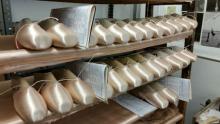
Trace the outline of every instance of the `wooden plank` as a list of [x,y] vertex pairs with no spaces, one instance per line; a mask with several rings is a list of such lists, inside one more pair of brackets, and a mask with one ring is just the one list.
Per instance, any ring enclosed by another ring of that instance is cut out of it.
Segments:
[[183,119],[185,117],[183,115],[179,113],[180,114],[178,114],[174,117],[171,119],[166,121],[164,124],[174,124]]
[[[162,38],[149,40],[145,40],[140,42],[134,42],[125,44],[121,44],[106,46],[100,46],[92,48],[84,49],[75,48],[67,49],[50,48],[50,49],[43,51],[29,51],[24,49],[16,50],[8,50],[0,51],[0,74],[2,74],[19,71],[31,69],[39,67],[54,65],[61,63],[63,63],[81,59],[86,58],[98,57],[123,53],[139,50],[150,47],[168,43],[173,41],[177,41],[183,39],[184,39],[192,34],[192,31],[188,31],[190,32],[185,32],[171,36],[167,36]],[[10,38],[12,37],[9,37],[5,38],[0,38],[0,39],[4,39],[4,40],[9,42],[8,38],[12,39]],[[2,42],[3,43],[5,41],[0,41],[0,43]],[[15,41],[10,41],[13,42]]]
[[190,1],[190,2],[194,0],[189,1],[191,0],[39,0],[42,1],[47,1],[62,2],[66,2],[79,3],[83,3],[98,4],[138,4],[142,3],[157,4],[182,4]]

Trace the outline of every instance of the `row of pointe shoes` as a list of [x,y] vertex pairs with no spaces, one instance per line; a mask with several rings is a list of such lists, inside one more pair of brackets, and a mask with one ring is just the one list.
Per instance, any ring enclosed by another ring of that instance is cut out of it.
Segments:
[[175,70],[181,69],[189,65],[191,62],[196,61],[197,57],[197,56],[186,49],[182,49],[178,47],[172,47],[172,49],[168,48],[166,48],[158,50],[154,50],[151,52],[156,54],[156,56],[148,52],[144,52],[136,54],[130,55],[127,57],[123,57],[121,58],[108,60],[100,62],[98,63],[106,64],[112,67],[109,72],[108,79],[108,87],[107,97],[109,98],[113,96],[117,93],[121,93],[125,92],[131,88],[137,87],[150,82],[159,78],[163,77],[171,72]]
[[70,70],[64,69],[59,69],[61,70],[56,70],[52,72],[35,74],[34,77],[35,82],[40,82],[30,85],[26,79],[22,78],[15,80],[13,80],[13,84],[20,87],[15,91],[13,95],[14,107],[19,116],[26,122],[30,123],[35,122],[41,121],[49,115],[53,113],[57,113],[62,114],[69,112],[75,107],[79,104],[82,105],[86,105],[91,104],[95,102],[96,98],[95,94],[92,88],[87,84],[73,74]]
[[34,50],[44,50],[50,48],[52,45],[56,47],[63,48],[68,48],[76,46],[78,44],[78,40],[74,32],[68,27],[63,24],[58,22],[58,19],[51,17],[46,19],[45,19],[38,22],[32,22],[30,19],[26,18],[21,20],[17,27],[17,31],[15,39],[17,49],[18,48],[24,48]]
[[[109,45],[115,43],[126,43],[130,41],[140,41],[144,39],[150,39],[153,37],[158,38],[156,37],[161,37],[165,35],[171,35],[196,28],[198,24],[196,23],[198,22],[185,16],[171,15],[173,16],[167,16],[159,17],[148,19],[141,19],[138,21],[129,20],[129,19],[123,21],[119,21],[112,19],[106,20],[108,19],[103,19],[99,20],[97,24],[94,25],[92,31],[89,46],[104,45]],[[44,50],[49,48],[53,46],[61,48],[70,48],[76,46],[79,42],[76,36],[72,30],[68,27],[63,24],[58,22],[58,19],[51,17],[37,22],[33,22],[29,19],[25,18],[26,19],[21,20],[17,28],[17,31],[15,39],[17,48],[24,48],[34,50]]]
[[90,46],[101,45],[109,45],[115,43],[126,43],[130,41],[135,41],[148,40],[154,38],[160,38],[164,36],[172,35],[186,31],[188,31],[196,28],[198,24],[196,20],[188,18],[187,16],[171,15],[169,16],[158,17],[152,18],[140,19],[136,21],[128,19],[123,20],[109,19],[101,19],[97,20],[95,25],[93,27],[91,35],[91,42]]
[[176,93],[162,85],[158,82],[154,82],[149,84],[136,89],[130,92],[134,95],[148,102],[154,106],[161,109],[167,108],[170,102],[171,103],[176,104],[178,101],[178,95]]

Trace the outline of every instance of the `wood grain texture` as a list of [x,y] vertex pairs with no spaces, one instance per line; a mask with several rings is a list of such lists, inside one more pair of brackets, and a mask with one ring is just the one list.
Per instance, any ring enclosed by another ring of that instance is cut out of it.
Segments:
[[157,4],[181,4],[187,2],[192,1],[194,0],[39,0],[42,1],[48,1],[63,2],[81,3],[99,4],[138,4],[142,3]]
[[[0,51],[0,69],[1,67],[0,74],[2,74],[26,70],[35,68],[40,67],[54,65],[71,61],[78,60],[85,58],[98,57],[123,53],[139,50],[150,47],[168,43],[173,41],[177,41],[183,39],[184,39],[192,34],[192,31],[187,32],[183,33],[165,37],[158,39],[147,40],[138,42],[134,42],[125,44],[120,44],[108,46],[100,46],[92,48],[86,49],[73,48],[67,49],[50,48],[50,49],[43,51],[30,51],[25,49],[15,50],[6,50]],[[4,43],[6,41],[9,42],[9,40],[7,39],[12,39],[13,36],[9,37],[8,36],[6,37],[2,36],[5,41],[4,41],[0,41],[0,43]],[[10,42],[14,42],[15,41],[10,41]]]

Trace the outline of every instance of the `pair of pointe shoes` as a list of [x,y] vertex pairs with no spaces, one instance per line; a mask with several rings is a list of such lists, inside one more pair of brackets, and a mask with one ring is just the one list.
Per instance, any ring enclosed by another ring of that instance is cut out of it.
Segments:
[[154,106],[158,108],[163,109],[167,108],[169,104],[169,102],[174,104],[178,102],[178,96],[172,91],[165,87],[159,83],[158,82],[154,82],[150,84],[139,88],[132,91],[130,92],[133,94],[136,96],[137,96],[147,101]]
[[[130,41],[140,41],[144,39],[151,39],[153,34],[151,30],[147,28],[140,24],[131,24],[125,21],[119,20],[114,20],[101,19],[103,20],[99,20],[99,22],[100,24],[95,25],[93,29],[98,35],[96,36],[100,39],[102,39],[100,43],[99,41],[98,44],[103,44],[103,41],[108,42],[107,37],[115,37],[110,39],[112,40],[108,40],[111,41],[110,44],[115,43],[126,43]],[[102,32],[100,32],[100,29],[101,28],[106,30]],[[99,36],[102,35],[102,37]],[[98,26],[99,28],[97,28]],[[104,37],[105,35],[105,39]],[[110,32],[112,33],[109,33]],[[106,40],[103,40],[104,39]]]
[[[31,86],[28,83],[24,78],[15,81],[20,87],[14,94],[13,96],[15,109],[19,115],[22,119],[28,122],[37,122],[43,120],[48,114],[48,109],[50,110],[49,111],[62,114],[71,111],[72,108],[76,106],[76,104],[82,104],[86,105],[91,104],[95,101],[95,95],[93,91],[90,86],[89,86],[84,82],[80,79],[75,76],[71,71],[62,69],[64,70],[56,70],[52,73],[48,73],[36,74],[35,77],[35,81],[41,81],[42,79],[42,82],[35,85],[35,89]],[[56,79],[61,80],[60,84]],[[36,88],[39,92],[35,91]]]
[[67,27],[63,24],[58,22],[58,20],[54,18],[49,18],[41,21],[37,23],[36,22],[32,22],[30,19],[26,18],[26,19],[21,20],[18,26],[18,27],[15,40],[16,40],[16,47],[19,48],[24,48],[34,50],[44,50],[50,48],[52,45],[56,47],[63,48],[68,48],[73,47],[77,45],[78,41],[74,33]]
[[179,32],[185,31],[189,31],[190,29],[194,29],[198,26],[198,22],[195,20],[187,17],[187,16],[171,15],[171,16],[169,15],[164,17],[167,19],[165,19],[167,23],[175,27],[175,29]]
[[181,69],[189,65],[191,62],[196,61],[197,57],[196,55],[189,51],[185,49],[182,49],[178,47],[174,47],[172,48],[167,48],[160,50],[158,50],[154,51],[155,54],[160,57],[167,61],[175,68]]

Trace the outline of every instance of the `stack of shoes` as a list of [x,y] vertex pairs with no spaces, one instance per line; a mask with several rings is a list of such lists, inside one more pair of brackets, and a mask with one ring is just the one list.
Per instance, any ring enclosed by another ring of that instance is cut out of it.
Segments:
[[68,27],[61,23],[60,24],[56,18],[48,18],[37,23],[38,22],[32,22],[30,19],[26,18],[22,20],[21,20],[19,24],[18,24],[16,36],[15,40],[17,48],[24,48],[32,50],[44,50],[49,48],[52,46],[58,47],[61,48],[68,48],[76,46],[78,43],[78,41],[75,35]]
[[[94,22],[92,29],[89,43],[89,47],[94,47],[98,45],[103,45],[122,44],[130,42],[139,42],[145,40],[149,40],[153,38],[161,38],[164,36],[171,36],[177,33],[180,33],[185,31],[189,31],[195,29],[198,25],[197,21],[186,16],[182,16],[175,14],[170,15],[162,16],[151,18],[145,18],[134,20],[127,19],[123,20],[111,19],[99,19]],[[53,46],[60,48],[71,48],[77,46],[79,41],[78,41],[77,37],[73,31],[63,24],[59,23],[58,19],[51,17],[47,18],[38,22],[33,22],[27,18],[21,20],[17,27],[17,31],[15,40],[17,49],[23,48],[33,50],[45,50]]]
[[[144,51],[137,53],[125,56],[107,59],[106,60],[97,62],[97,63],[102,64],[104,64],[110,67],[108,74],[108,86],[107,86],[109,94],[111,94],[108,98],[112,97],[113,96],[118,93],[122,93],[127,91],[130,89],[132,89],[151,82],[159,79],[166,76],[173,72],[183,68],[187,66],[192,62],[196,61],[196,55],[186,49],[182,49],[178,47],[169,47],[165,48],[166,47],[158,49],[152,49],[147,51]],[[157,85],[152,85],[157,89],[162,87]]]
[[66,69],[62,69],[58,70],[54,70],[53,72],[43,73],[38,73],[34,75],[34,84],[30,85],[31,83],[26,80],[26,78],[13,79],[13,86],[17,85],[19,88],[14,91],[13,96],[13,102],[15,110],[24,122],[31,123],[39,122],[43,121],[46,117],[50,115],[49,113],[65,114],[69,112],[79,105],[90,105],[95,103],[96,99],[95,93],[91,87],[83,81],[74,75],[70,70]]
[[178,97],[175,92],[172,91],[165,87],[159,83],[158,82],[154,82],[148,85],[144,86],[143,86],[132,91],[130,92],[134,95],[148,102],[154,106],[158,108],[163,109],[167,108],[170,102],[171,103],[176,104],[178,101]]

